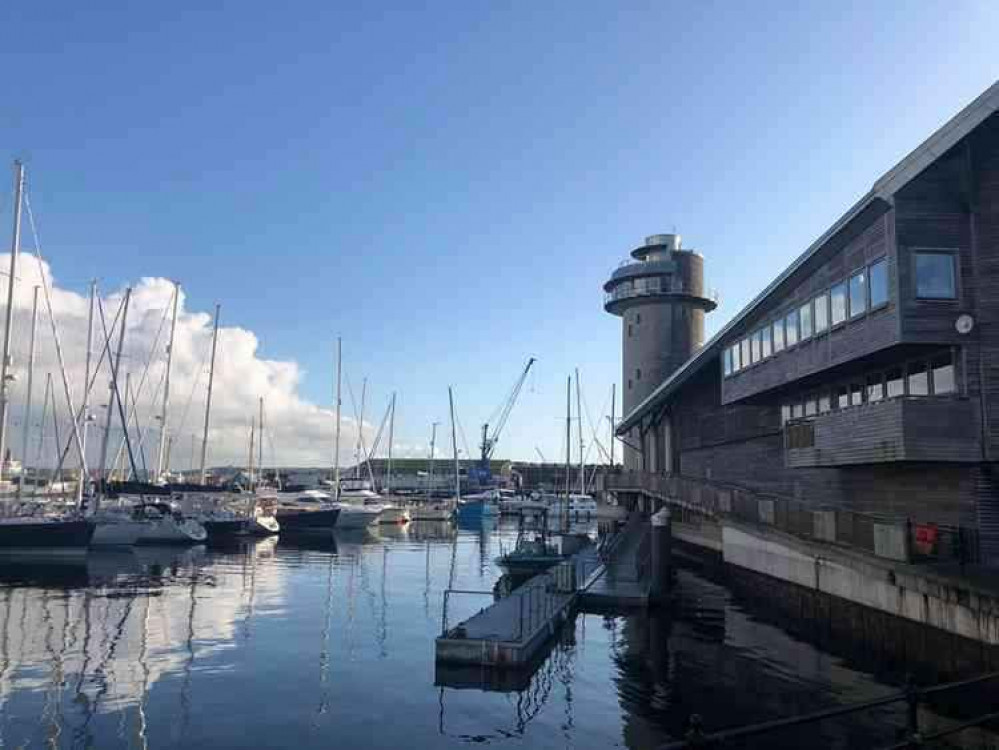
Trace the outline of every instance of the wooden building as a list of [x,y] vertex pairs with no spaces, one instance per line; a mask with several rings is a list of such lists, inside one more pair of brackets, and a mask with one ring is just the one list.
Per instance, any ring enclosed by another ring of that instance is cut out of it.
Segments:
[[873,188],[716,335],[624,416],[617,433],[639,443],[642,472],[737,488],[820,507],[846,509],[977,531],[983,561],[999,555],[999,114],[998,82],[876,182]]

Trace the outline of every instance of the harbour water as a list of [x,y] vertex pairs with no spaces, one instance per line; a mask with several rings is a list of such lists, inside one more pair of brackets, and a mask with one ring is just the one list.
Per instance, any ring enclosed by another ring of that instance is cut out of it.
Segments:
[[[440,630],[445,588],[490,591],[500,573],[492,560],[515,541],[514,526],[470,528],[414,524],[302,546],[273,538],[223,549],[146,549],[21,565],[0,561],[0,748],[316,747],[441,748],[478,744],[539,748],[650,748],[681,735],[689,714],[699,712],[710,730],[876,697],[896,690],[902,675],[874,658],[831,653],[787,632],[751,600],[736,595],[717,578],[694,567],[678,570],[675,606],[658,617],[579,614],[528,683],[509,693],[436,685],[433,640]],[[807,728],[809,746],[848,747],[888,745],[904,722],[904,705]],[[451,598],[449,621],[455,622],[488,603],[489,595],[462,595]],[[803,737],[788,733],[767,737],[759,747],[799,747]]]

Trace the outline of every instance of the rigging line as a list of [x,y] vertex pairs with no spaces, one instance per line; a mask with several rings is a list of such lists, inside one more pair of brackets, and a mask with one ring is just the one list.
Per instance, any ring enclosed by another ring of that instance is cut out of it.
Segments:
[[[143,442],[150,431],[150,422],[143,427],[139,418],[139,406],[137,402],[137,394],[133,390],[132,397],[132,413],[138,435],[137,447],[140,453],[144,471],[148,478],[148,468],[146,464],[146,459]],[[165,380],[166,370],[164,369],[157,386],[153,393],[152,402],[156,402]]]
[[[111,400],[117,405],[121,424],[124,432],[129,461],[133,473],[136,473],[136,465],[131,442],[128,437],[128,424],[118,385],[118,368],[111,361],[113,398]],[[102,300],[97,298],[97,307],[106,347],[110,352],[111,337],[108,331]],[[102,484],[106,481],[102,475]],[[124,335],[124,328],[119,335]],[[111,409],[111,402],[107,407]]]
[[[161,337],[170,310],[173,298],[172,296],[164,310],[158,329],[148,353],[138,387],[132,392],[132,399],[134,406],[134,410],[137,414],[138,408],[137,403],[141,397],[153,358],[159,345],[159,341]],[[125,441],[123,436],[115,453],[115,457],[112,463],[114,466],[119,461],[123,450]],[[141,448],[142,433],[140,432],[139,444]],[[158,389],[156,394],[154,394],[153,400],[155,401],[158,394]],[[138,426],[138,419],[136,416],[136,422]],[[173,293],[176,294],[176,288]]]
[[[49,316],[54,344],[61,373],[68,412],[72,415],[74,408],[62,348],[52,304],[48,278],[44,272],[44,264],[40,240],[30,202],[29,193],[26,189],[23,193],[24,204],[28,215],[29,223],[35,243],[35,253],[42,282],[42,286]],[[72,420],[74,438],[80,458],[81,477],[87,474],[86,458],[79,427],[77,420]]]
[[[585,395],[583,391],[581,399],[583,403],[584,412],[591,431],[592,438],[592,442],[596,443],[597,447],[604,460],[609,460],[609,455],[599,438],[591,416],[588,404]],[[603,415],[606,409],[610,396],[608,395],[601,407],[600,414]],[[589,449],[586,455],[589,456]]]
[[469,445],[459,416],[457,407],[455,407],[455,420],[462,442],[467,459],[474,459],[469,449]]
[[192,403],[194,394],[201,377],[204,373],[205,367],[211,348],[209,340],[208,345],[203,353],[202,359],[197,370],[182,413],[182,417],[177,430],[178,435],[183,433],[190,407]]

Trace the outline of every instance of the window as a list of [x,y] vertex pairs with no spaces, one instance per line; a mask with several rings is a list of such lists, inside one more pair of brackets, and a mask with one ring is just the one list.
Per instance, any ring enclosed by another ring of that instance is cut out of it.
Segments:
[[640,324],[641,322],[641,315],[640,313],[636,313],[635,322],[636,324]]
[[785,345],[784,338],[784,324],[783,317],[772,324],[773,344],[773,350],[775,354],[783,349]]
[[759,331],[759,336],[761,337],[762,347],[762,357],[765,359],[771,357],[771,328],[768,326]]
[[850,277],[849,284],[849,314],[851,318],[856,317],[862,314],[866,311],[867,301],[867,278],[866,273],[862,271]]
[[846,283],[841,283],[832,287],[830,292],[831,310],[831,323],[833,327],[842,323],[846,320]]
[[733,371],[732,352],[731,346],[730,348],[725,349],[723,359],[723,372],[725,376],[731,375]]
[[915,259],[916,297],[923,299],[956,299],[956,290],[955,258],[953,254],[937,252],[916,252]]
[[804,417],[804,406],[802,402],[797,402],[792,405],[792,417],[796,419]]
[[761,360],[761,339],[757,333],[753,333],[750,337],[751,357],[754,364]]
[[869,268],[869,281],[870,307],[872,310],[882,305],[887,304],[889,296],[888,285],[887,262],[883,257],[882,259],[872,264]]
[[818,400],[814,395],[806,399],[804,406],[804,412],[805,416],[815,416],[818,411]]
[[798,340],[798,311],[794,310],[785,316],[785,338],[787,347],[794,346]]
[[640,368],[636,368],[635,378],[636,382],[641,380],[641,370]]
[[799,308],[800,339],[804,340],[811,337],[812,333],[812,310],[810,302]]
[[896,367],[888,370],[886,374],[886,391],[888,399],[904,395],[904,386],[903,371],[901,367]]
[[949,352],[934,357],[931,361],[933,388],[934,394],[939,395],[954,393],[957,391],[954,365],[952,356]]
[[911,363],[908,368],[908,394],[911,396],[923,396],[928,395],[928,376],[926,364],[922,362]]
[[741,360],[744,368],[749,366],[751,364],[750,343],[749,339],[744,339],[741,343]]
[[628,379],[628,381],[627,386],[629,390],[631,390],[633,386],[633,383],[631,379]]
[[633,335],[633,329],[632,324],[628,324],[627,330],[627,334],[630,339]]
[[824,392],[818,396],[818,410],[820,414],[828,412],[831,410],[831,404],[829,392]]
[[829,305],[829,297],[827,293],[823,293],[816,297],[813,302],[814,312],[814,333],[817,335],[822,333],[828,329],[829,313],[828,307]]
[[884,398],[884,384],[881,373],[869,375],[867,378],[867,399],[868,403],[879,401]]
[[863,386],[859,383],[852,383],[850,386],[850,406],[857,406],[863,404]]
[[791,408],[790,404],[783,404],[781,407],[781,423],[782,425],[789,421],[791,417]]
[[739,372],[742,368],[741,357],[741,353],[739,345],[735,343],[731,348],[733,364],[733,372]]
[[838,386],[836,389],[836,400],[837,408],[842,409],[849,407],[849,397],[848,388],[845,386]]

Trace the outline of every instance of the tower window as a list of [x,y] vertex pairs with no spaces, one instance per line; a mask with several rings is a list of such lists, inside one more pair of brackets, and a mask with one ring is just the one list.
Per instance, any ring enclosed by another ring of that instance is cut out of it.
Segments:
[[641,315],[640,313],[636,313],[635,323],[638,324],[642,323],[641,322]]
[[628,389],[631,390],[633,386],[633,381],[630,379],[628,379]]
[[635,377],[636,380],[641,380],[641,370],[640,368],[636,368],[636,372]]
[[633,336],[633,329],[632,324],[628,324],[627,331],[629,339]]

